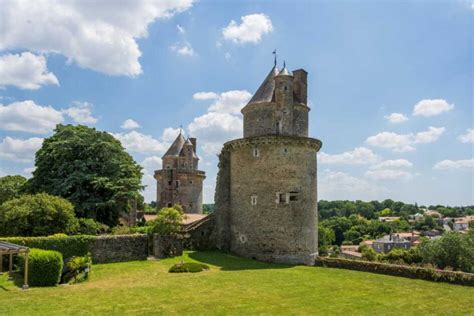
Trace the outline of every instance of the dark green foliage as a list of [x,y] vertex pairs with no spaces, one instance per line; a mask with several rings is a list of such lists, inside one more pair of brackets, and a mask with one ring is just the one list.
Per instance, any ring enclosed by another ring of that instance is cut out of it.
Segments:
[[27,180],[25,177],[18,175],[8,176],[0,177],[0,205],[4,202],[18,197],[23,193]]
[[91,236],[71,236],[61,237],[52,236],[48,237],[23,237],[1,238],[1,240],[9,242],[20,245],[26,246],[30,248],[35,248],[47,250],[52,250],[60,252],[65,259],[70,258],[74,256],[85,256],[89,251],[90,243],[97,237]]
[[132,200],[138,201],[140,196],[142,171],[140,167],[124,149],[118,140],[108,133],[99,131],[85,126],[57,125],[55,132],[51,137],[45,139],[40,149],[36,154],[35,165],[36,169],[33,173],[33,178],[29,180],[29,189],[35,192],[44,192],[66,198],[74,204],[77,216],[93,218],[110,226],[115,226],[118,222],[120,212],[130,210]]
[[[29,256],[29,285],[34,286],[53,286],[58,284],[60,280],[63,267],[63,257],[60,252],[40,249],[30,249]],[[24,257],[22,256],[20,262],[20,268],[23,275],[24,263]]]
[[204,204],[202,205],[203,213],[205,214],[209,214],[214,212],[215,204]]
[[331,246],[335,241],[335,234],[334,232],[331,228],[320,225],[318,227],[318,244],[319,254],[322,255],[326,255],[328,254],[329,246]]
[[170,274],[171,273],[175,273],[190,272],[194,273],[196,272],[200,272],[204,270],[209,270],[209,266],[205,264],[199,263],[188,262],[186,263],[183,262],[175,264],[169,269]]
[[91,270],[92,264],[92,260],[90,254],[85,255],[87,256],[78,257],[80,256],[75,256],[66,261],[66,270],[63,274],[62,279],[62,283],[68,283],[72,284],[87,280],[89,278],[89,274]]
[[75,217],[73,205],[68,201],[62,198],[56,196],[52,196],[44,193],[33,195],[23,195],[17,198],[8,201],[0,205],[0,235],[7,236],[45,236],[57,233],[69,233],[73,232],[77,229],[78,223]]
[[474,286],[474,275],[461,272],[447,271],[441,271],[428,268],[388,264],[384,263],[363,261],[359,260],[353,260],[338,258],[317,257],[315,261],[315,266],[322,266],[326,267],[339,268],[376,273],[404,277],[422,279],[430,281],[443,282],[465,285]]
[[80,218],[78,221],[78,227],[75,233],[81,235],[95,235],[104,234],[108,232],[110,228],[106,225],[89,218]]

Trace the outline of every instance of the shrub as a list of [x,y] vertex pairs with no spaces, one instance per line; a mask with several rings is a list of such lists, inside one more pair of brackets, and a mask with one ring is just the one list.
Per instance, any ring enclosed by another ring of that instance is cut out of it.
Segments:
[[182,226],[183,214],[179,206],[175,205],[174,207],[170,208],[164,208],[160,210],[156,219],[150,222],[149,227],[150,225],[150,233],[158,234],[163,236],[177,234],[181,232]]
[[[63,267],[63,257],[60,252],[55,251],[36,249],[30,249],[29,256],[28,284],[32,286],[53,286],[58,284],[60,280]],[[20,260],[20,268],[22,273],[24,273],[24,257],[22,256]]]
[[170,273],[174,273],[191,272],[191,273],[200,272],[204,270],[209,270],[209,266],[205,264],[199,263],[186,263],[182,262],[180,263],[174,264],[169,270]]
[[375,250],[373,248],[366,246],[367,247],[362,247],[361,254],[362,252],[362,259],[369,261],[376,261],[377,259],[377,254]]
[[33,195],[25,195],[8,201],[0,205],[0,234],[4,236],[46,236],[58,233],[69,233],[76,230],[78,223],[75,217],[73,205],[68,201],[59,197],[49,195],[44,193]]
[[21,237],[1,238],[0,240],[2,240],[31,248],[36,248],[46,250],[52,250],[60,252],[65,259],[75,256],[84,256],[88,253],[91,242],[95,240],[98,237],[90,236],[51,236],[49,237]]
[[109,227],[106,225],[96,221],[90,218],[80,218],[78,221],[78,227],[76,233],[76,234],[85,235],[97,235],[106,233],[109,231]]
[[63,274],[62,279],[62,283],[68,283],[72,284],[87,280],[89,276],[90,270],[91,272],[92,260],[90,254],[86,254],[88,255],[81,257],[75,256],[66,261],[66,270]]

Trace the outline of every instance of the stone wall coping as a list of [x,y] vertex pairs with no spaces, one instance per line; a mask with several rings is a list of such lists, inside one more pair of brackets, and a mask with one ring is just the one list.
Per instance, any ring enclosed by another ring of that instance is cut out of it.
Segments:
[[296,145],[303,146],[313,148],[317,151],[321,148],[322,142],[318,139],[307,137],[283,135],[266,135],[262,136],[258,136],[242,138],[230,141],[225,143],[223,147],[222,151],[230,151],[237,148],[259,145],[264,145],[268,144],[277,145]]
[[[185,170],[179,169],[181,170],[173,169],[168,169],[176,171],[177,174],[185,174],[198,176],[206,178],[205,177],[205,171],[199,170]],[[158,170],[155,170],[155,175],[157,174],[161,174],[165,171],[167,171],[167,169],[162,169]]]

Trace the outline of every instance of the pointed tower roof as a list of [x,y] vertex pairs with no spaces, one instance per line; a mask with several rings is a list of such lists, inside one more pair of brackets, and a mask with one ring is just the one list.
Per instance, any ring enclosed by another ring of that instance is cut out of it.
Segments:
[[248,104],[252,103],[271,102],[273,98],[274,94],[275,86],[275,82],[274,78],[279,74],[278,67],[274,66],[266,77],[265,79],[248,103]]
[[170,156],[179,156],[183,147],[184,143],[185,145],[186,140],[182,134],[181,131],[178,136],[164,155],[163,157]]
[[287,70],[286,66],[286,62],[284,62],[283,68],[278,74],[278,76],[292,76],[292,74]]

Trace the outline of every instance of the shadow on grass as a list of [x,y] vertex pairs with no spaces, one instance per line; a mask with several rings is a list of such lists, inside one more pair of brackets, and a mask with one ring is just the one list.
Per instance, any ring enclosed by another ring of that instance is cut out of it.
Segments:
[[197,251],[188,253],[188,256],[193,259],[200,262],[220,267],[222,271],[254,270],[259,269],[282,269],[294,267],[292,265],[276,264],[260,262],[252,259],[244,258],[233,255],[226,253],[215,251]]

